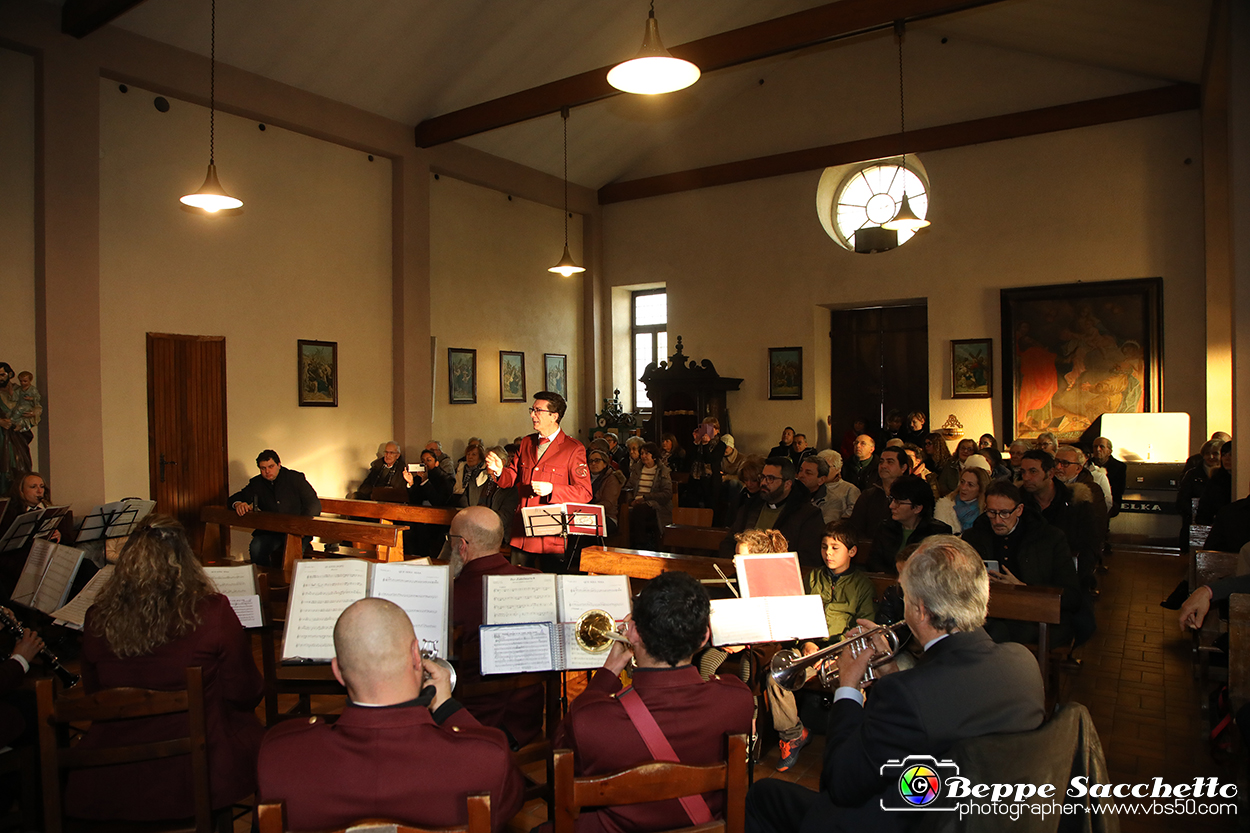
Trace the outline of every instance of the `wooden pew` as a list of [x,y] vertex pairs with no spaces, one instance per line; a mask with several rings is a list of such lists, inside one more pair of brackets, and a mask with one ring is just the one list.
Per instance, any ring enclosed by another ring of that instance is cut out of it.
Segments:
[[1250,594],[1234,593],[1229,598],[1229,641],[1228,680],[1230,704],[1234,714],[1245,704],[1250,701]]
[[664,528],[662,536],[662,544],[667,551],[691,555],[710,553],[718,553],[720,544],[729,534],[728,528],[671,524]]
[[610,547],[591,546],[583,549],[581,556],[581,569],[591,574],[612,575],[626,575],[632,579],[647,580],[654,578],[664,572],[676,571],[685,572],[698,579],[720,580],[714,566],[720,566],[727,576],[733,577],[735,573],[734,563],[732,559]]
[[284,571],[289,581],[295,561],[302,556],[302,536],[315,536],[330,540],[348,540],[395,549],[399,544],[402,532],[406,527],[387,524],[344,520],[319,516],[309,517],[257,511],[253,511],[241,516],[232,509],[224,506],[204,506],[201,511],[201,522],[220,526],[222,537],[228,536],[230,527],[255,529],[286,534],[286,545],[284,559]]
[[[398,522],[431,524],[448,526],[460,509],[452,507],[433,507],[374,501],[319,497],[323,513],[351,517],[361,517],[375,519],[385,525]],[[378,545],[378,559],[384,561],[401,561],[405,558],[401,536],[398,545],[386,548]]]
[[[1197,550],[1190,555],[1188,578],[1190,594],[1199,587],[1236,574],[1239,562],[1239,554],[1210,550]],[[1192,632],[1195,678],[1204,681],[1208,679],[1210,654],[1215,651],[1214,640],[1225,630],[1226,624],[1218,613],[1218,609],[1214,605],[1200,628]]]

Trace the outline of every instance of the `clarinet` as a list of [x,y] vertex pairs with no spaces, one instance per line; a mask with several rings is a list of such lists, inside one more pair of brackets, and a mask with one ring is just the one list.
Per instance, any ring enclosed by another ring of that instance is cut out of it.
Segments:
[[[80,676],[71,672],[61,664],[58,658],[45,645],[39,650],[38,655],[60,680],[65,689],[74,687],[80,680]],[[16,639],[20,640],[26,630],[17,619],[9,614],[6,610],[0,608],[0,625],[7,631],[13,634]]]

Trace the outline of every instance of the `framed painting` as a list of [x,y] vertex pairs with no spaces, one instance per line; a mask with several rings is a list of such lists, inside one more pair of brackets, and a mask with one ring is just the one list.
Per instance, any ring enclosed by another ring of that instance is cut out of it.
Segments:
[[559,394],[567,400],[568,396],[567,389],[567,354],[544,354],[544,389]]
[[1003,425],[1004,443],[1016,438],[1036,438],[1041,432],[1052,431],[1061,442],[1076,440],[1104,413],[1137,413],[1158,411],[1160,405],[1162,356],[1162,278],[1042,286],[1001,290]]
[[310,406],[337,407],[338,401],[337,370],[337,342],[319,341],[298,339],[297,344],[298,361],[297,365],[298,406]]
[[781,348],[769,348],[769,400],[801,400],[803,375],[802,354],[802,347],[785,347]]
[[466,349],[448,348],[449,396],[449,404],[473,404],[477,402],[476,389],[476,349]]
[[524,352],[500,351],[500,403],[517,402],[523,402],[527,401]]
[[992,372],[993,368],[992,351],[992,339],[964,339],[951,341],[951,384],[952,398],[992,398]]

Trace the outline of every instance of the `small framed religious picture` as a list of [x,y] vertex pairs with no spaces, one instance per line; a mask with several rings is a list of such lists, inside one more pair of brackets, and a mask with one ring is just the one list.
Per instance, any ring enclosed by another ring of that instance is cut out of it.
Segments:
[[499,365],[500,377],[500,403],[527,402],[526,389],[525,362],[524,352],[500,351],[500,361]]
[[785,347],[781,348],[769,348],[769,400],[799,400],[803,399],[802,388],[803,374],[802,347]]
[[338,407],[337,362],[337,342],[318,341],[298,339],[297,344],[298,357],[297,366],[298,406],[313,406]]
[[448,348],[449,398],[450,404],[473,404],[477,402],[476,389],[476,349],[466,349]]
[[973,339],[951,340],[951,391],[952,398],[991,398],[993,385],[992,381],[993,375],[992,339]]
[[559,394],[567,400],[567,354],[544,354],[544,376],[545,390]]

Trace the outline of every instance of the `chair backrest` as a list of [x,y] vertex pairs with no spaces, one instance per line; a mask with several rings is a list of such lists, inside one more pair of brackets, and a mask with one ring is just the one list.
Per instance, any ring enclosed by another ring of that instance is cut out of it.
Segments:
[[[59,833],[62,829],[62,772],[71,769],[120,764],[190,755],[195,814],[193,828],[184,825],[181,829],[193,829],[199,833],[210,833],[212,829],[202,676],[201,667],[191,667],[186,670],[186,690],[167,691],[133,688],[112,688],[79,697],[57,699],[52,680],[37,681],[38,726],[45,814],[45,830],[49,833]],[[163,741],[86,749],[68,746],[64,724],[159,716],[186,712],[188,719],[187,736]]]
[[713,522],[713,510],[709,508],[697,508],[675,507],[672,511],[672,520],[674,524],[705,527],[711,527]]
[[[617,806],[672,799],[721,790],[726,792],[724,819],[697,827],[701,833],[720,831],[727,833],[743,833],[745,818],[745,796],[747,788],[747,736],[739,734],[729,736],[725,763],[703,766],[694,766],[677,763],[652,761],[607,775],[575,777],[574,752],[565,748],[554,752],[554,833],[572,833],[582,807]],[[684,830],[691,825],[681,823],[673,830]]]
[[[354,830],[363,827],[373,827],[392,828],[398,833],[490,833],[491,829],[490,796],[488,792],[467,795],[467,825],[453,828],[424,828],[381,819],[366,819],[355,822],[347,827],[325,832],[326,833],[345,833],[350,829]],[[281,802],[267,802],[257,804],[258,829],[260,833],[288,833],[285,817],[285,804]]]
[[403,503],[407,503],[408,496],[407,489],[400,487],[376,487],[372,491],[370,496],[372,500],[380,502]]

